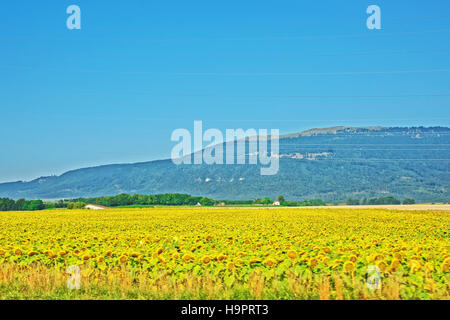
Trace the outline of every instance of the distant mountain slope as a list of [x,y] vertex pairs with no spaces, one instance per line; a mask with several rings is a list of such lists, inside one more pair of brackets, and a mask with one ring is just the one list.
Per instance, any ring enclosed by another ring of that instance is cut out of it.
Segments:
[[283,195],[288,199],[297,200],[320,198],[326,201],[340,201],[350,198],[366,198],[393,195],[401,199],[408,197],[414,198],[419,201],[440,202],[450,200],[450,128],[439,127],[427,128],[395,128],[373,127],[362,128],[346,127],[320,128],[280,137],[280,169],[278,174],[273,176],[261,176],[258,165],[174,165],[171,160],[152,161],[143,163],[110,165],[70,171],[60,176],[44,177],[28,182],[17,182],[0,184],[0,197],[52,199],[112,195],[123,193],[140,193],[144,194],[174,192],[208,196],[217,199],[250,199]]

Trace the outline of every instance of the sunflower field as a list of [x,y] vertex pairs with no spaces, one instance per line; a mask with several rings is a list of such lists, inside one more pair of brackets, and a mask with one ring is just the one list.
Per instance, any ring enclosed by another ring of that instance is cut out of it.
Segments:
[[[449,242],[450,214],[445,211],[406,211],[375,209],[239,208],[147,208],[141,209],[78,210],[52,210],[36,212],[0,212],[0,299],[450,299],[450,271]],[[77,286],[69,286],[70,282],[77,280]]]

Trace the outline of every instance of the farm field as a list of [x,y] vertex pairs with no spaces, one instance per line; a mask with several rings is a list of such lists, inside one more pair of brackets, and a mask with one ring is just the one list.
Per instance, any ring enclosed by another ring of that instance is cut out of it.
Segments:
[[[138,208],[91,211],[87,210],[54,210],[34,212],[0,212],[0,299],[450,299],[450,265],[449,248],[450,213],[443,210],[420,210],[406,211],[375,208]],[[67,282],[73,284],[80,279],[79,289],[68,289]],[[78,266],[82,272],[78,279],[73,272]],[[374,275],[380,287],[373,286]]]

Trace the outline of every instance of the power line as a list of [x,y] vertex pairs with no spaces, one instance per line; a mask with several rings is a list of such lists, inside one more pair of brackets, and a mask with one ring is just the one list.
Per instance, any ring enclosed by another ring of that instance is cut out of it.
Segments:
[[[419,121],[423,122],[425,120],[450,120],[450,118],[442,117],[437,118],[375,118],[361,119],[357,118],[353,119],[301,119],[297,120],[289,119],[284,120],[280,119],[211,119],[213,118],[205,119],[200,119],[204,122],[221,122],[225,123],[230,122],[274,122],[305,122],[309,123],[314,122],[344,122],[367,121]],[[139,116],[133,119],[133,121],[192,121],[199,120],[198,117],[146,117]],[[103,116],[99,116],[89,115],[89,119],[98,119],[105,120],[107,117],[107,115]],[[86,117],[82,116],[72,115],[72,118],[84,119]],[[441,132],[436,134],[442,134]]]
[[450,144],[388,144],[368,143],[360,143],[338,144],[331,142],[330,143],[310,144],[311,143],[301,144],[284,144],[283,142],[283,146],[289,145],[294,146],[351,146],[358,145],[365,146],[397,146],[395,147],[402,146],[450,146]]
[[[275,37],[265,37],[231,38],[202,38],[180,39],[156,39],[134,38],[127,37],[125,38],[114,37],[110,38],[101,37],[102,40],[118,41],[123,40],[127,42],[151,42],[164,43],[177,42],[182,43],[212,41],[285,41],[306,40],[329,39],[361,38],[386,36],[405,35],[414,35],[434,33],[443,33],[450,32],[450,29],[438,29],[434,30],[412,31],[390,32],[365,33],[359,34],[347,34],[325,35],[314,35]],[[0,35],[0,38],[7,38],[40,40],[59,41],[72,41],[75,39],[69,37],[59,38],[48,38],[32,36],[13,36],[9,34],[7,35]],[[83,37],[78,40],[99,40],[99,38],[93,38]]]
[[[232,95],[220,94],[198,93],[157,93],[149,91],[119,91],[115,90],[113,91],[71,91],[71,93],[79,95],[85,95],[102,93],[105,94],[146,94],[161,97],[189,97],[232,98],[265,98],[263,99],[272,98],[303,98],[307,99],[314,98],[333,98],[331,99],[340,98],[396,98],[423,97],[450,97],[450,93],[435,93],[404,94],[358,95]],[[55,96],[55,91],[50,94]],[[293,120],[296,121],[304,121],[302,120]],[[42,92],[38,92],[39,94],[43,94]],[[307,121],[314,121],[312,120],[304,120]],[[71,94],[70,93],[63,93],[65,94]],[[23,92],[20,93],[22,96]]]
[[[407,159],[409,158],[401,159],[388,158],[386,159],[370,159],[354,158],[326,159],[320,159],[316,158],[313,160],[309,160],[311,161],[375,161],[424,161],[450,161],[450,159]],[[299,159],[302,160],[307,160],[309,159]]]
[[281,73],[271,72],[249,73],[242,72],[236,73],[203,72],[147,72],[137,71],[133,72],[127,71],[113,71],[94,69],[64,69],[64,70],[52,68],[21,67],[13,66],[0,66],[0,68],[18,70],[30,70],[53,71],[59,71],[81,73],[114,73],[122,75],[143,75],[166,76],[242,76],[316,76],[363,75],[401,74],[422,73],[441,73],[450,72],[450,69],[445,68],[443,69],[427,69],[405,70],[379,71],[361,71],[339,72],[293,72],[287,73],[279,72]]
[[[163,59],[172,58],[176,59],[197,58],[218,58],[222,59],[227,58],[247,58],[251,59],[260,58],[291,58],[308,56],[321,57],[359,56],[374,55],[388,55],[405,54],[440,53],[445,54],[450,53],[450,50],[438,49],[433,50],[391,50],[379,51],[371,50],[373,51],[339,52],[306,52],[291,54],[277,54],[267,55],[263,54],[257,55],[214,55],[111,55],[106,58],[132,59],[146,59],[165,58]],[[105,58],[106,55],[97,56],[90,54],[85,58]],[[35,57],[39,55],[38,53],[27,53],[27,55]],[[52,52],[52,56],[54,56],[60,52]],[[49,56],[46,52],[45,54],[39,54],[42,56]],[[81,57],[79,54],[77,57]]]
[[264,72],[262,73],[221,73],[213,72],[193,73],[173,72],[175,73],[165,72],[119,72],[120,74],[124,74],[128,75],[133,74],[139,75],[180,76],[225,76],[238,77],[242,76],[246,77],[261,76],[330,76],[363,75],[371,75],[394,74],[428,73],[433,73],[450,72],[450,69],[424,69],[422,70],[406,70],[384,71],[373,71],[351,72],[309,72],[287,73]]
[[[230,120],[222,119],[205,119],[202,121],[223,122],[284,122],[332,122],[344,122],[367,121],[414,121],[435,120],[450,120],[450,118],[446,117],[439,117],[437,118],[370,118],[340,119],[283,119],[228,119]],[[165,118],[168,120],[188,120],[190,119],[184,118]],[[272,107],[281,107],[278,104]],[[393,106],[405,107],[401,105],[395,105]],[[431,106],[422,106],[428,108]],[[381,105],[386,107],[386,104]],[[450,107],[449,105],[444,107]],[[380,107],[379,103],[377,106]]]
[[[311,161],[323,161],[321,162],[328,161],[354,161],[363,162],[394,161],[392,162],[401,161],[418,161],[422,162],[429,161],[450,161],[450,158],[446,158],[438,159],[440,158],[433,159],[429,159],[423,158],[425,159],[407,158],[381,158],[377,159],[373,158],[371,159],[357,158],[314,158],[314,159],[305,157],[307,158],[296,159],[296,160]],[[239,157],[236,158],[240,159],[245,159],[249,157],[247,156],[243,156]]]
[[[407,151],[450,151],[450,149],[445,149],[439,148],[441,149],[423,148],[403,148],[399,149],[379,148],[361,148],[355,147],[357,148],[336,148],[335,152],[336,151],[340,151],[344,150],[349,151],[349,150],[364,151],[400,151],[398,152]],[[281,148],[286,149],[290,149],[294,150],[296,149],[292,146],[288,148],[283,148],[287,144],[281,144],[280,146]],[[303,147],[306,148],[317,148],[315,147]],[[298,147],[302,147],[300,144]],[[332,144],[329,145],[332,146]]]
[[[444,53],[442,54],[450,53],[450,50],[438,49],[433,50],[397,50],[375,51],[345,52],[315,52],[290,54],[256,55],[184,55],[115,55],[107,56],[107,58],[118,58],[123,59],[127,58],[131,59],[158,58],[174,58],[178,59],[185,58],[209,58],[207,59],[216,58],[248,58],[252,59],[259,58],[284,58],[293,57],[291,58],[306,56],[322,57],[345,56],[354,56],[377,55],[417,54],[438,53]],[[96,56],[92,54],[84,57],[94,58],[97,57],[105,58],[107,55]],[[35,57],[39,54],[31,53],[27,55]],[[52,56],[53,56],[59,52],[52,52]],[[48,54],[40,54],[43,56],[48,56]],[[76,56],[80,58],[80,55]]]
[[435,30],[412,31],[394,32],[379,32],[375,33],[355,34],[318,35],[306,36],[279,37],[275,37],[245,38],[224,38],[210,39],[208,40],[229,41],[267,41],[265,40],[274,41],[282,41],[305,40],[328,39],[351,38],[377,37],[382,36],[407,35],[413,35],[433,33],[442,33],[449,32],[450,29],[439,29]]
[[[359,25],[364,24],[364,20],[359,19],[352,21],[347,19],[347,17],[342,17],[341,19],[331,20],[332,19],[321,20],[305,23],[245,23],[237,24],[239,23],[217,24],[207,24],[190,25],[186,24],[178,25],[162,25],[158,26],[152,25],[147,30],[157,29],[180,28],[184,30],[187,28],[197,29],[203,29],[239,27],[239,28],[254,27],[258,28],[265,27],[302,27],[324,25]],[[430,21],[449,20],[450,16],[424,16],[411,16],[399,18],[384,17],[383,21],[386,24],[397,23],[401,23],[404,27],[404,21],[417,23],[419,21]],[[113,29],[114,25],[106,27],[97,27],[88,29],[92,32],[99,31],[115,32],[118,31]],[[121,25],[119,30],[131,31],[137,31],[135,30],[143,31],[141,30],[147,26],[139,26],[135,28],[131,28],[127,26]],[[49,30],[54,30],[49,28],[46,29],[42,28],[38,31]]]

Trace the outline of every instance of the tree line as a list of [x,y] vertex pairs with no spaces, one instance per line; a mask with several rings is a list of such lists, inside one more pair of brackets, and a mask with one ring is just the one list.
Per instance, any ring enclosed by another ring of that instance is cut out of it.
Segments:
[[347,206],[348,205],[394,205],[405,204],[403,205],[411,204],[415,204],[415,200],[410,198],[404,199],[403,202],[402,202],[394,197],[390,196],[386,197],[374,198],[369,199],[365,198],[361,200],[359,199],[353,199],[351,198],[346,201]]
[[[165,194],[145,195],[138,194],[130,195],[125,193],[114,196],[108,196],[88,198],[80,198],[68,200],[60,200],[55,203],[45,203],[41,200],[30,200],[20,199],[16,201],[8,198],[0,198],[0,211],[30,211],[61,208],[76,209],[82,209],[88,204],[95,204],[110,207],[143,206],[161,205],[180,206],[190,206],[199,205],[204,206],[227,205],[272,205],[274,201],[269,196],[263,199],[247,200],[215,200],[205,197],[192,196],[188,194],[170,193]],[[386,197],[366,199],[349,199],[345,202],[349,205],[382,205],[415,204],[415,199],[406,199],[402,202],[394,197]],[[283,206],[326,206],[326,203],[320,199],[316,199],[301,201],[287,201],[281,194],[276,200]]]
[[0,198],[0,211],[29,211],[42,210],[46,208],[45,205],[42,200],[30,200],[20,199],[16,201],[8,198]]
[[[281,195],[275,200],[279,202],[281,206],[324,206],[327,204],[321,199],[316,199],[301,201],[289,201],[285,200],[284,196]],[[256,199],[252,202],[253,204],[266,205],[273,204],[271,203],[275,202],[268,197],[263,198],[265,199]]]
[[108,196],[89,198],[82,198],[74,199],[73,202],[95,204],[110,207],[137,205],[173,205],[171,206],[194,205],[200,204],[203,206],[213,206],[218,201],[205,197],[197,197],[187,194],[169,193],[165,194],[145,195],[137,194],[131,195],[123,193],[115,196]]
[[[163,205],[180,206],[184,205],[191,206],[199,204],[202,206],[227,205],[272,205],[274,201],[269,197],[265,197],[264,199],[246,200],[215,200],[205,197],[196,197],[188,194],[169,193],[167,194],[145,195],[137,194],[134,195],[124,194],[113,196],[90,198],[79,198],[73,200],[72,208],[78,208],[83,204],[95,204],[110,207],[141,205]],[[277,199],[282,206],[325,206],[326,204],[323,200],[317,199],[302,201],[286,201],[283,196],[279,196]]]

